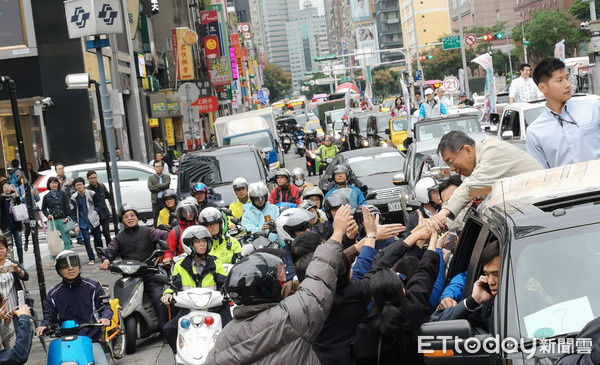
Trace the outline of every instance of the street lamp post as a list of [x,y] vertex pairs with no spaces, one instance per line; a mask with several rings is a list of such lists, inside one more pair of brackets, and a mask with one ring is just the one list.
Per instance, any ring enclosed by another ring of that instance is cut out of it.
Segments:
[[45,305],[46,294],[45,279],[43,271],[41,256],[38,237],[37,222],[35,218],[35,213],[33,207],[33,201],[28,173],[26,156],[19,114],[16,87],[14,80],[7,76],[0,76],[0,83],[4,83],[8,84],[11,101],[12,112],[15,130],[18,146],[19,157],[23,175],[23,183],[26,197],[26,201],[32,237],[32,241],[36,266],[42,309],[44,309]]
[[101,128],[103,151],[103,157],[106,164],[106,169],[110,195],[109,204],[110,202],[113,221],[115,235],[119,232],[118,225],[119,223],[115,205],[115,196],[113,186],[113,178],[110,163],[110,159],[109,148],[107,142],[107,136],[104,117],[102,111],[102,102],[100,92],[100,84],[96,81],[89,78],[89,74],[84,73],[82,74],[68,74],[65,80],[68,89],[88,89],[90,85],[94,85],[99,114],[99,120]]

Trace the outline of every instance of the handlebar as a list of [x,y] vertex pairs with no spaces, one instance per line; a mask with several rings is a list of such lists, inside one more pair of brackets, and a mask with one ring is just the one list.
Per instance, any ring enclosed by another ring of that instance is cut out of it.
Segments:
[[46,327],[42,333],[42,336],[51,337],[61,337],[65,331],[64,335],[73,334],[78,334],[81,329],[89,327],[105,327],[105,325],[101,323],[89,322],[91,323],[85,323],[73,328],[69,328],[63,329],[57,324]]

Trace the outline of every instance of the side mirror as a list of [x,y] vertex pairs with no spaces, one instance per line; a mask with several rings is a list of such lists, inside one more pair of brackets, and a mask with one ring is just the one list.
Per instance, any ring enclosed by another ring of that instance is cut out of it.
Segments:
[[224,208],[220,208],[221,212],[222,212],[227,215],[230,216],[232,215],[232,211],[230,209],[226,208],[222,207]]
[[407,206],[411,207],[415,209],[419,208],[421,206],[421,202],[415,199],[412,199],[407,202]]
[[498,125],[500,120],[500,117],[498,113],[490,113],[490,124],[493,125]]
[[502,132],[502,136],[501,134],[503,140],[509,140],[513,139],[513,134],[512,130],[508,130],[510,131],[506,131]]
[[99,298],[103,306],[109,306],[110,304],[110,296],[108,294],[104,294],[99,297]]
[[[484,342],[486,338],[491,338],[490,334],[476,334],[467,320],[463,319],[459,320],[453,320],[423,323],[420,328],[419,342],[425,358],[433,357],[441,363],[450,364],[466,363],[471,361],[464,361],[466,356],[473,359],[473,356],[483,356],[488,357],[483,346],[476,352],[466,351],[465,340],[475,337]],[[463,341],[457,341],[458,338]]]
[[409,146],[413,143],[413,139],[412,137],[408,137],[403,141],[403,145],[406,150],[408,150]]
[[388,128],[386,128],[384,132],[385,134],[390,135],[390,129]]
[[365,200],[371,200],[376,198],[377,194],[376,192],[371,192],[373,193],[370,193],[365,196]]
[[408,182],[404,173],[398,173],[393,176],[393,184],[397,186],[406,185],[408,184]]
[[99,248],[96,248],[96,252],[99,257],[103,259],[107,259],[108,257],[107,251],[106,248],[101,247],[97,247]]
[[273,171],[269,171],[268,175],[267,176],[267,181],[270,182],[275,183],[276,181],[275,176],[275,172]]
[[[240,221],[238,218],[234,217],[231,217],[230,216],[229,221],[232,223],[236,225],[237,225],[241,222]],[[231,213],[230,213],[227,215],[231,215]]]

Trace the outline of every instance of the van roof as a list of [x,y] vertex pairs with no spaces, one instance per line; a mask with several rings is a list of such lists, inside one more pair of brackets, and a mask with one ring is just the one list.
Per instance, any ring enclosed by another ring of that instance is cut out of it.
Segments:
[[497,206],[501,208],[504,204],[509,205],[523,212],[534,207],[545,211],[561,207],[561,202],[565,204],[570,201],[569,197],[600,193],[600,185],[598,181],[600,177],[600,160],[592,160],[590,161],[567,165],[550,169],[538,170],[508,178],[498,180],[489,184],[481,184],[491,186],[491,191],[478,209],[482,211]]

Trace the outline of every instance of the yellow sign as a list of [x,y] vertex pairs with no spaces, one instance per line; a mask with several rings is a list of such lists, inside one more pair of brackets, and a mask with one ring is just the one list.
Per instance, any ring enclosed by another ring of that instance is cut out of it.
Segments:
[[206,43],[206,47],[210,50],[212,50],[216,49],[217,45],[217,42],[213,39],[208,39]]
[[14,146],[7,145],[6,147],[7,151],[7,160],[9,161],[13,161],[11,160],[15,159],[15,155]]
[[148,121],[149,121],[149,125],[152,127],[158,127],[159,125],[159,119],[157,118],[149,118]]
[[183,35],[191,29],[187,28],[177,28],[172,30],[172,34],[173,44],[177,66],[177,80],[185,80],[194,79],[193,51],[191,46],[185,43]]
[[165,118],[165,128],[166,132],[167,142],[169,146],[174,146],[175,144],[174,132],[173,127],[172,118]]

